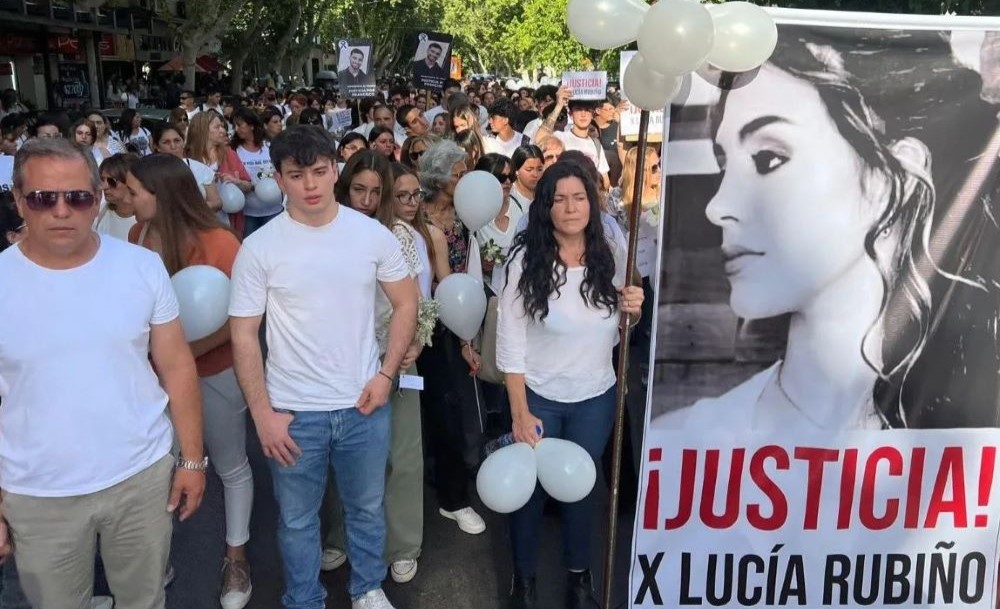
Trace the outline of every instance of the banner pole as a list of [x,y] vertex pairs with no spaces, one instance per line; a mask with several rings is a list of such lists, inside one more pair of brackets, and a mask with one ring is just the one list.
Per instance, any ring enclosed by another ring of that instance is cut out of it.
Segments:
[[[620,336],[617,371],[618,379],[616,398],[616,408],[612,442],[612,459],[608,516],[608,535],[605,556],[603,584],[603,609],[611,609],[614,572],[617,541],[617,527],[625,412],[628,389],[629,344],[632,327],[632,317],[630,314],[620,332]],[[635,267],[638,243],[638,229],[642,206],[642,194],[644,186],[645,160],[648,141],[649,110],[641,110],[640,115],[636,164],[631,205],[629,212],[629,232],[626,274],[626,285],[633,285],[635,281]]]

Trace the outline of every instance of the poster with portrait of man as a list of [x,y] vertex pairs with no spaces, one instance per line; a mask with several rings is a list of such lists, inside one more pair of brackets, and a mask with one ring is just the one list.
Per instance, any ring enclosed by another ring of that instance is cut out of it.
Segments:
[[447,34],[432,32],[423,32],[418,34],[418,43],[412,63],[413,80],[417,87],[437,91],[443,90],[445,81],[449,78],[451,67],[451,52],[453,37]]
[[346,39],[338,41],[338,79],[341,95],[346,98],[362,98],[373,97],[376,92],[376,78],[373,68],[373,42],[369,39]]

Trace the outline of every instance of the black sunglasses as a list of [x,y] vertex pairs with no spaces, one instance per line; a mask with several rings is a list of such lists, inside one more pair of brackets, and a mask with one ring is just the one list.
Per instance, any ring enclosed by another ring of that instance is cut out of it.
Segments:
[[84,190],[60,191],[43,191],[39,190],[28,193],[24,196],[29,208],[34,211],[43,211],[50,210],[56,206],[61,195],[69,207],[77,211],[84,211],[90,208],[94,204],[95,198],[94,193]]
[[494,178],[495,176],[501,184],[505,181],[509,181],[512,183],[516,182],[517,175],[514,171],[510,173],[498,173],[494,174]]
[[106,177],[106,176],[102,178],[110,188],[116,188],[121,182],[115,178],[111,177]]
[[413,161],[418,161],[426,151],[427,150],[424,150],[420,151],[410,151],[409,154],[409,158]]

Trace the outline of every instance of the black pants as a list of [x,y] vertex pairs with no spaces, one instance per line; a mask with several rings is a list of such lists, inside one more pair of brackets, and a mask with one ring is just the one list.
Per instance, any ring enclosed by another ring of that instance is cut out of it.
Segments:
[[440,507],[447,511],[454,511],[471,505],[467,487],[469,479],[465,456],[466,445],[465,413],[469,407],[475,408],[475,387],[467,363],[461,358],[461,339],[438,323],[433,336],[433,346],[424,349],[417,363],[424,380],[424,389],[421,394],[426,449],[433,463],[431,471]]

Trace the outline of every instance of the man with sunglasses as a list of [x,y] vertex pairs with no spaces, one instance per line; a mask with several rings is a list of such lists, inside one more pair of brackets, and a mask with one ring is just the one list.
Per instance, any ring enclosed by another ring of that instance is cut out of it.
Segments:
[[202,110],[196,105],[194,92],[189,90],[183,90],[179,98],[180,102],[180,106],[186,113],[189,121]]
[[[206,482],[201,423],[201,399],[194,362],[183,332],[171,283],[159,255],[116,239],[102,238],[90,229],[98,211],[99,180],[93,158],[64,139],[32,139],[16,154],[13,179],[16,208],[25,221],[26,233],[21,243],[0,253],[0,282],[19,289],[0,291],[0,317],[18,322],[5,325],[0,337],[0,520],[0,559],[16,550],[22,585],[30,603],[39,609],[76,607],[91,595],[98,539],[108,581],[119,606],[162,609],[173,513],[186,520],[199,506]],[[180,444],[180,459],[170,454],[175,430]]]

